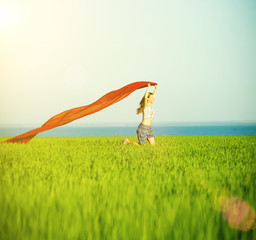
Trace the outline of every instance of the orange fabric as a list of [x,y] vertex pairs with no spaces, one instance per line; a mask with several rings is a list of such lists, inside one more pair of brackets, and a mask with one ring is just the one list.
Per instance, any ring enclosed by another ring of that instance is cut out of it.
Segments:
[[117,90],[109,92],[99,99],[91,104],[84,106],[71,109],[67,110],[56,115],[51,118],[45,123],[40,127],[32,130],[25,133],[12,138],[6,140],[1,143],[9,143],[7,142],[16,143],[26,143],[28,142],[39,133],[59,126],[64,125],[75,120],[94,113],[103,109],[121,100],[129,95],[136,90],[142,88],[147,87],[148,84],[155,85],[157,84],[153,82],[139,81],[141,82],[135,82],[127,85]]

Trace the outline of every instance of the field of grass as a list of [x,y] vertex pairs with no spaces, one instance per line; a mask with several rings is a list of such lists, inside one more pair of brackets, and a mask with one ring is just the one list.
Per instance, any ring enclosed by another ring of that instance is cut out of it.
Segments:
[[[180,240],[189,239],[201,240],[210,239],[256,239],[256,230],[242,231],[231,228],[228,222],[224,220],[213,199],[220,189],[247,201],[256,210],[256,136],[215,136],[167,137],[161,136],[156,139],[156,146],[152,147],[148,144],[142,147],[131,145],[122,145],[123,137],[37,137],[27,144],[0,144],[0,238],[5,240],[12,239],[89,239],[93,240],[102,239],[176,239]],[[0,142],[8,138],[1,137]],[[137,137],[130,137],[132,141]]]

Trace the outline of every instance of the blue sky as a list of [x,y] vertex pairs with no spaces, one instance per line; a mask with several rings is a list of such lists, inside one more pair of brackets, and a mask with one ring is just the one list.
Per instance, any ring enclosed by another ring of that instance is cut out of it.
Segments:
[[[108,92],[135,81],[153,81],[159,84],[157,97],[154,104],[155,122],[204,121],[242,121],[249,120],[256,121],[256,25],[256,2],[244,0],[238,1],[170,1],[151,1],[147,0],[133,1],[105,1],[101,0],[91,1],[31,1],[25,0],[21,1],[9,0],[0,3],[0,125],[8,124],[17,126],[22,125],[40,125],[56,114],[68,109],[89,104]],[[76,121],[70,125],[97,123],[116,123],[123,122],[132,123],[141,121],[141,116],[135,114],[140,100],[144,93],[143,89],[135,92],[120,102],[102,111]]]

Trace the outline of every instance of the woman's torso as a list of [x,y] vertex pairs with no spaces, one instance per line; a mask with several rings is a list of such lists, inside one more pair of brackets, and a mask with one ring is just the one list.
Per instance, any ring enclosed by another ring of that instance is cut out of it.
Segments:
[[146,125],[151,126],[153,118],[153,110],[151,105],[147,104],[144,109],[143,112],[143,117],[142,124]]

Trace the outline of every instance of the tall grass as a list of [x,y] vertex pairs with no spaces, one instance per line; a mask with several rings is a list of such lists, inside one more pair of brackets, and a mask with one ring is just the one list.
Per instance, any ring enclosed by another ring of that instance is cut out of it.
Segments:
[[[122,145],[123,137],[37,137],[27,144],[0,144],[0,239],[105,239],[209,239],[256,239],[256,233],[252,230],[245,232],[230,228],[227,222],[222,219],[221,214],[212,205],[211,198],[215,191],[225,188],[233,194],[245,200],[256,210],[256,136],[198,136],[196,137],[158,137],[156,146],[152,147],[148,145],[141,147],[130,145]],[[1,142],[7,138],[0,138]]]

